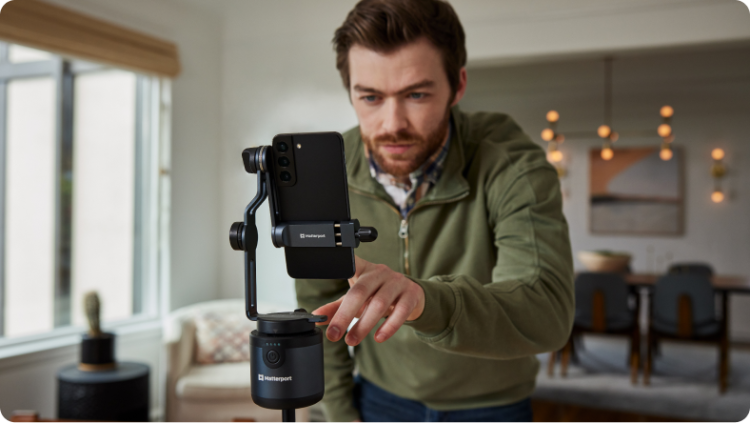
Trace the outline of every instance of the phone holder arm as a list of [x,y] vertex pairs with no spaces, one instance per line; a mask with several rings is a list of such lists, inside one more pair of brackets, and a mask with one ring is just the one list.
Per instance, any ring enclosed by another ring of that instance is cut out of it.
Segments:
[[[270,201],[275,202],[273,177],[270,171],[272,163],[272,153],[269,146],[244,149],[242,154],[244,166],[246,171],[257,175],[257,193],[245,209],[244,222],[234,222],[230,229],[230,245],[235,250],[244,251],[245,268],[246,316],[253,321],[258,320],[256,281],[256,253],[258,237],[255,215],[261,204],[270,197]],[[277,224],[274,213],[274,203],[271,208],[272,238],[275,247],[330,247],[357,248],[361,242],[371,242],[377,239],[378,234],[376,228],[360,226],[358,219],[338,222],[286,222]],[[310,322],[325,321],[325,316],[316,316],[303,312]]]
[[266,172],[268,168],[267,152],[268,146],[263,146],[256,148],[249,148],[244,150],[242,155],[246,171],[257,175],[257,188],[256,195],[247,206],[244,213],[244,222],[234,222],[230,229],[230,244],[233,249],[244,251],[245,269],[246,314],[249,320],[256,321],[258,316],[256,282],[256,252],[258,241],[258,233],[255,218],[255,214],[262,203],[268,198],[270,181]]

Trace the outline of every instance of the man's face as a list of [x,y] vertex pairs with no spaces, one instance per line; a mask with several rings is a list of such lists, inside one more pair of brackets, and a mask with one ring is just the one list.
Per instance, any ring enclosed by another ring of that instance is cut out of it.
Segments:
[[449,107],[457,104],[465,91],[466,73],[462,68],[459,86],[455,97],[451,99],[451,90],[444,68],[440,51],[425,38],[420,39],[386,54],[373,51],[359,45],[352,46],[349,52],[350,92],[351,100],[359,120],[361,134],[364,142],[380,167],[391,175],[403,177],[416,170],[440,146],[447,136],[449,117]]

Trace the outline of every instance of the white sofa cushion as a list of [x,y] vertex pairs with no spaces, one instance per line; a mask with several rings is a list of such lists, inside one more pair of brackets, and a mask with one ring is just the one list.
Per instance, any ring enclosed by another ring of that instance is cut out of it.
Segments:
[[180,399],[195,401],[204,401],[251,400],[250,362],[238,362],[236,363],[226,363],[203,365],[193,365],[184,376],[178,379],[176,386],[176,394]]

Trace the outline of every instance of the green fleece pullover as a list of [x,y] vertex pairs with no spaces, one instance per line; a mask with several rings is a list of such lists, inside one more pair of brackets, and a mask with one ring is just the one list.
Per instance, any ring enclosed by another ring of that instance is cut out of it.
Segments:
[[[344,134],[351,212],[363,225],[376,227],[380,235],[376,242],[362,244],[354,253],[370,262],[384,264],[410,278],[424,289],[426,301],[424,312],[418,319],[406,323],[393,337],[380,345],[371,338],[378,326],[357,346],[352,359],[343,338],[337,342],[324,341],[325,379],[324,411],[330,421],[350,421],[361,418],[352,403],[353,371],[356,366],[362,376],[383,389],[401,397],[418,401],[436,410],[452,410],[505,405],[522,400],[532,393],[539,364],[534,355],[560,348],[569,336],[574,314],[573,266],[567,224],[562,212],[561,194],[556,171],[546,160],[544,151],[529,139],[509,116],[489,113],[464,113],[453,107],[453,133],[443,172],[438,181],[403,220],[393,201],[380,184],[371,177],[358,126]],[[344,295],[349,287],[347,280],[296,280],[299,306],[311,311]]]

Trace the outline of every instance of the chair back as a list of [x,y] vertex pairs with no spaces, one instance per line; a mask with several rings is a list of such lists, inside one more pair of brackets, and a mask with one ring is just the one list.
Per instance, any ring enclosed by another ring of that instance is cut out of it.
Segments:
[[693,335],[709,335],[715,332],[719,326],[715,317],[714,291],[707,276],[692,274],[668,274],[659,279],[654,288],[652,308],[652,325],[660,331],[684,337],[689,337]]
[[610,273],[581,273],[576,277],[575,284],[576,313],[575,324],[580,327],[600,332],[604,332],[608,330],[618,330],[630,328],[635,321],[634,311],[629,306],[629,300],[630,292],[627,284],[620,274]]
[[712,267],[708,264],[704,263],[694,263],[687,262],[683,263],[676,263],[671,265],[668,272],[670,274],[695,274],[710,277],[714,274]]

